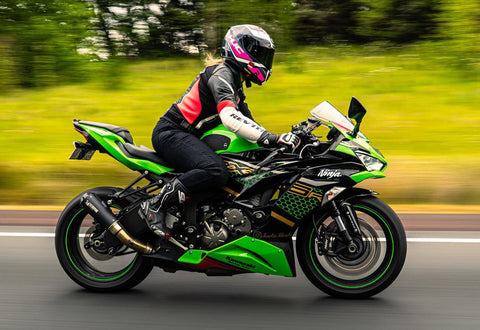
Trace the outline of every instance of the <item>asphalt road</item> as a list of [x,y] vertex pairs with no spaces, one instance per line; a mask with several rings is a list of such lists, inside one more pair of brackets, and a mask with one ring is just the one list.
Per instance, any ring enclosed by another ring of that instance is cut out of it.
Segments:
[[[231,329],[476,329],[480,328],[480,315],[477,310],[480,302],[480,243],[419,243],[418,238],[480,238],[480,232],[407,232],[410,239],[406,265],[396,282],[388,289],[371,299],[355,301],[330,298],[312,286],[300,271],[296,279],[254,274],[229,277],[207,277],[203,275],[182,272],[167,274],[156,268],[145,281],[129,292],[117,294],[94,294],[80,288],[66,276],[57,261],[52,237],[0,237],[0,329]],[[0,232],[34,232],[53,233],[53,227],[20,227],[0,226]]]
[[[404,213],[399,215],[406,230],[415,231],[419,230],[464,231],[480,231],[480,214],[422,214]],[[16,225],[39,226],[55,226],[61,211],[55,211],[21,210],[0,210],[0,225]]]

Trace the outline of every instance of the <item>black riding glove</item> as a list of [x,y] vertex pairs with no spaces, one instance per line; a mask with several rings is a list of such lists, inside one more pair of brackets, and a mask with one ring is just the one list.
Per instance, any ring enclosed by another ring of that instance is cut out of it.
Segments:
[[285,133],[281,134],[277,141],[278,146],[279,145],[284,145],[290,147],[293,151],[300,145],[301,141],[301,139],[296,135],[290,132],[289,133]]
[[272,147],[282,145],[287,146],[294,150],[298,147],[301,141],[299,137],[294,134],[290,132],[281,134],[280,136],[276,134],[266,131],[264,131],[261,135],[257,142],[260,146],[265,147]]

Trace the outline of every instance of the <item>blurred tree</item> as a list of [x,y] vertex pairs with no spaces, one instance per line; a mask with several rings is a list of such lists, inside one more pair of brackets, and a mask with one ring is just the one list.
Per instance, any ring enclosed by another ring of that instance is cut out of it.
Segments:
[[473,0],[469,1],[461,0],[450,0],[441,2],[441,12],[437,18],[437,22],[441,27],[438,35],[443,39],[448,39],[452,40],[456,39],[464,43],[468,46],[480,47],[480,0]]
[[244,1],[232,0],[219,1],[213,0],[204,0],[201,12],[203,18],[203,22],[202,26],[205,40],[209,50],[220,54],[221,46],[225,34],[230,26],[242,24],[252,24],[260,26],[266,30],[273,39],[277,47],[279,46],[284,49],[291,44],[291,38],[289,29],[291,17],[292,1],[288,0],[268,1],[270,0],[242,0]]
[[9,64],[14,66],[14,73],[9,73],[12,81],[26,87],[51,85],[63,82],[80,80],[84,77],[83,66],[86,60],[78,56],[77,47],[87,34],[91,12],[85,2],[74,0],[2,0],[0,7],[0,30],[3,52],[7,54]]
[[436,33],[438,26],[437,18],[440,13],[442,0],[364,0],[358,14],[359,24],[357,31],[357,35],[364,41],[375,41],[379,40],[397,43],[406,43],[415,41],[421,39],[427,39],[433,37]]
[[457,67],[463,69],[473,75],[476,80],[480,81],[479,77],[480,67],[480,0],[473,0],[469,1],[461,0],[450,0],[448,1],[443,1],[441,5],[441,12],[437,19],[439,26],[438,37],[444,41],[437,46],[439,53],[440,51],[448,56],[452,56],[456,59],[448,63]]
[[358,40],[356,33],[358,22],[356,12],[360,10],[360,2],[356,0],[297,0],[293,3],[294,9],[292,13],[294,17],[292,28],[293,36],[294,41],[298,44],[309,44],[329,42],[339,40],[354,41]]
[[162,1],[142,0],[129,1],[107,0],[88,0],[95,8],[96,15],[94,20],[98,33],[97,44],[105,49],[112,56],[130,56],[153,57],[175,54],[198,53],[202,40],[202,36],[198,11],[200,6],[200,1],[196,0],[187,1],[183,0],[166,0]]
[[4,35],[0,35],[0,91],[4,91],[13,87],[17,84],[16,68],[15,61],[15,57],[13,51],[13,38]]

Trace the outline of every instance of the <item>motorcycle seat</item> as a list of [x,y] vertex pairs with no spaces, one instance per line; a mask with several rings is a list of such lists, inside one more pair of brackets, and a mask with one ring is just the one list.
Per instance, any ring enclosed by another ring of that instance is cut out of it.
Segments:
[[133,145],[133,138],[131,134],[127,128],[103,123],[87,121],[79,121],[80,124],[84,124],[86,125],[93,126],[105,129],[114,133],[120,136],[124,139],[126,143],[132,143]]
[[170,167],[155,151],[144,146],[143,145],[139,146],[135,146],[134,144],[130,143],[125,143],[124,147],[125,147],[126,151],[135,158],[143,159],[151,161],[163,166],[168,167]]

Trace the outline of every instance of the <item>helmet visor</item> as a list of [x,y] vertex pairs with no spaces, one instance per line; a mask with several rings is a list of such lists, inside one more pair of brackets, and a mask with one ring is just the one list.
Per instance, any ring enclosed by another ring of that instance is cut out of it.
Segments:
[[248,46],[246,50],[250,53],[253,58],[265,66],[267,70],[271,70],[275,51],[274,49],[253,44]]

